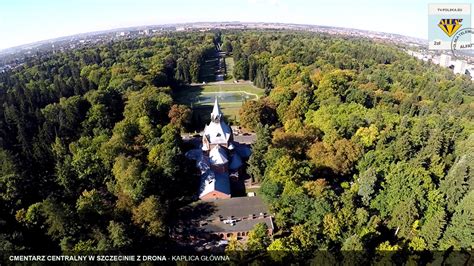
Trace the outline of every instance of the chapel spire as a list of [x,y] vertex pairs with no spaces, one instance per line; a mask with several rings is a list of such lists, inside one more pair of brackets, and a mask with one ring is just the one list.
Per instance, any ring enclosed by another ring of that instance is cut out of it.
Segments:
[[223,115],[220,109],[220,106],[219,106],[217,97],[216,96],[213,108],[211,115],[211,121],[214,122],[219,122]]

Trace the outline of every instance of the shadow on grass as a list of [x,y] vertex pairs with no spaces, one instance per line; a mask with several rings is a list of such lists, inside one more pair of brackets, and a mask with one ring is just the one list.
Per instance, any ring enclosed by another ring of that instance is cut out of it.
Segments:
[[177,103],[190,105],[198,101],[199,96],[201,95],[204,89],[202,86],[193,86],[187,85],[189,86],[182,86],[174,89],[173,92],[173,97]]
[[211,58],[206,60],[206,61],[202,66],[200,70],[200,79],[201,81],[210,82],[216,81],[216,73],[219,69],[218,64],[219,60],[218,57],[214,57],[216,58]]

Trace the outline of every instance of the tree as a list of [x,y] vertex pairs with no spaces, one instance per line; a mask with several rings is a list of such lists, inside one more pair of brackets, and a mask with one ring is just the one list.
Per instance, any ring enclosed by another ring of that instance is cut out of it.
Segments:
[[288,87],[300,81],[301,79],[301,71],[300,66],[296,63],[291,63],[283,66],[280,70],[278,74],[275,79],[275,86],[286,87]]
[[289,151],[290,154],[295,157],[298,158],[304,157],[305,152],[314,140],[317,139],[317,135],[311,134],[310,128],[306,127],[297,132],[293,132],[283,131],[283,129],[275,130],[273,133],[273,137],[272,142],[274,147],[279,148],[284,148]]
[[229,40],[225,40],[222,44],[221,47],[222,45],[222,50],[227,53],[232,53],[233,47],[232,48],[232,44]]
[[177,61],[176,65],[176,69],[174,77],[177,81],[179,81],[183,83],[191,83],[191,77],[189,64],[186,59],[180,58]]
[[318,100],[321,102],[335,101],[344,100],[354,78],[354,73],[348,70],[344,70],[336,69],[325,75],[323,77],[319,83],[318,89],[316,90],[315,94]]
[[331,143],[335,141],[339,138],[345,138],[350,139],[357,131],[361,127],[366,126],[366,118],[368,114],[368,110],[364,107],[358,104],[351,103],[349,104],[327,105],[321,106],[321,108],[316,111],[310,110],[306,115],[305,123],[315,126],[325,133],[324,142]]
[[252,153],[248,161],[247,173],[252,177],[254,181],[258,182],[262,181],[264,176],[265,170],[267,166],[264,159],[265,154],[267,151],[271,141],[271,133],[270,129],[268,125],[263,126],[262,124],[258,124],[256,128],[256,142],[252,146]]
[[74,219],[71,219],[72,214],[70,209],[66,204],[58,202],[54,199],[48,198],[41,203],[41,214],[45,219],[45,223],[48,227],[47,233],[54,239],[59,239],[65,236],[73,233],[76,228],[73,224]]
[[474,191],[471,190],[459,203],[456,207],[451,221],[447,227],[444,235],[440,242],[440,247],[443,249],[453,246],[455,250],[464,249],[472,249],[473,245],[474,225]]
[[374,143],[376,140],[379,133],[376,126],[372,124],[368,127],[362,127],[357,130],[353,138],[355,138],[357,142],[361,143],[364,147],[371,147]]
[[[82,185],[77,184],[75,190],[81,191],[81,189],[94,187],[102,183],[107,175],[107,172],[101,159],[98,153],[102,144],[106,142],[108,138],[106,135],[100,135],[93,138],[91,137],[82,137],[69,145],[70,155],[70,159],[69,163],[74,173],[74,177],[77,178],[76,182],[81,182]],[[69,159],[68,155],[64,156]]]
[[469,184],[470,180],[474,180],[472,172],[473,162],[474,159],[472,155],[464,155],[458,158],[451,168],[446,176],[441,180],[440,187],[440,191],[442,191],[445,197],[447,204],[447,208],[449,212],[453,212],[456,205],[469,189]]
[[248,239],[246,244],[246,248],[248,251],[261,252],[266,250],[266,249],[270,244],[270,238],[269,240],[267,229],[268,231],[268,226],[264,223],[259,223],[255,225],[254,229],[251,230],[248,235]]
[[349,251],[347,252],[356,251],[362,251],[364,250],[364,246],[359,236],[357,235],[352,235],[345,240],[341,249],[343,251]]
[[119,249],[121,249],[128,246],[133,243],[132,242],[132,241],[128,235],[126,229],[125,225],[121,223],[113,221],[110,221],[110,222],[107,228],[109,233],[109,236],[112,242],[113,247]]
[[316,166],[318,168],[324,169],[325,168],[330,170],[337,174],[346,175],[350,173],[353,169],[354,164],[359,158],[361,154],[360,148],[349,140],[345,139],[342,139],[335,141],[333,145],[327,144],[323,142],[315,142],[309,149],[307,153],[311,160]]
[[76,202],[76,206],[78,214],[84,217],[90,216],[87,218],[92,219],[94,217],[98,218],[106,213],[107,209],[106,203],[102,200],[103,195],[102,195],[95,189],[89,190],[91,191],[84,190],[81,195]]
[[56,136],[65,137],[73,137],[79,134],[78,128],[80,128],[81,122],[85,119],[87,112],[90,107],[88,102],[80,96],[73,96],[68,98],[61,98],[59,102],[47,105],[42,109],[42,113],[45,119],[43,126],[43,131],[48,142],[52,142]]
[[391,218],[388,223],[389,227],[395,230],[395,234],[400,237],[407,238],[411,238],[411,232],[412,226],[415,221],[419,216],[419,212],[415,205],[414,200],[410,200],[406,201],[403,201],[396,205],[393,209],[391,214]]
[[19,198],[21,196],[21,192],[20,188],[22,183],[22,179],[18,172],[18,168],[15,163],[14,159],[10,152],[6,150],[0,148],[0,198],[6,202],[11,202],[12,204],[16,204],[16,202]]
[[426,220],[422,226],[420,231],[420,235],[426,243],[428,249],[433,249],[437,247],[437,244],[442,235],[444,227],[446,224],[445,216],[446,218],[445,212],[442,208],[426,218]]
[[191,120],[192,114],[192,112],[190,108],[184,105],[179,105],[173,104],[175,105],[172,105],[168,115],[170,119],[170,123],[181,129],[182,131],[186,129],[186,128],[189,124]]
[[76,244],[72,250],[75,252],[80,252],[78,253],[85,252],[92,252],[97,250],[96,242],[92,239],[87,239],[89,240],[81,240]]
[[377,180],[377,174],[375,170],[376,169],[370,168],[365,171],[361,173],[358,179],[359,185],[358,195],[362,196],[362,202],[366,205],[368,206],[372,197],[375,191],[375,184]]
[[233,71],[233,75],[236,80],[242,79],[244,80],[248,80],[248,71],[249,73],[248,65],[248,61],[246,58],[242,58],[235,62]]
[[284,239],[280,238],[281,239],[276,239],[273,241],[271,243],[267,248],[271,257],[274,261],[281,262],[285,258],[287,254],[290,250],[290,248],[288,248]]
[[[168,114],[170,107],[172,103],[172,99],[170,95],[162,91],[155,87],[149,86],[139,91],[131,92],[128,98],[124,111],[124,116],[130,120],[135,121],[142,117],[146,116],[149,118],[152,125],[160,124],[168,121]],[[166,88],[163,90],[167,91],[169,89]]]
[[264,125],[274,125],[277,121],[277,116],[274,108],[269,101],[246,101],[242,106],[239,111],[240,117],[240,125],[245,128],[253,131],[256,130],[258,124],[260,123]]
[[[150,181],[146,176],[142,175],[143,170],[143,166],[140,160],[127,157],[123,156],[119,156],[116,160],[113,167],[113,171],[116,182],[115,194],[125,201],[118,205],[126,208],[133,202],[139,202],[144,196],[144,192],[147,186]],[[121,195],[125,197],[121,197]]]
[[341,232],[341,226],[336,218],[332,213],[329,213],[324,216],[323,223],[324,230],[323,228],[323,233],[327,235],[330,240],[336,241],[339,236]]
[[309,195],[316,198],[322,198],[326,197],[329,193],[330,186],[326,180],[321,178],[314,181],[309,181],[305,182],[303,186]]
[[168,178],[174,180],[179,169],[179,161],[181,153],[180,144],[179,140],[180,138],[179,132],[177,128],[171,125],[168,125],[162,128],[162,134],[160,138],[160,143],[152,147],[148,155],[148,161]]
[[303,161],[299,161],[287,155],[284,155],[277,160],[274,164],[270,165],[268,169],[265,173],[265,180],[271,181],[284,184],[289,181],[296,182],[302,182],[310,176],[311,170],[310,166],[307,162]]
[[297,250],[301,251],[308,250],[318,245],[317,236],[317,230],[311,222],[305,224],[295,225],[291,227],[291,235],[290,235],[286,245],[292,250]]
[[[371,207],[378,209],[383,218],[390,215],[393,219],[394,223],[397,223],[397,218],[393,218],[395,213],[402,216],[417,213],[419,212],[414,210],[418,208],[424,209],[428,203],[427,199],[428,191],[433,189],[433,184],[429,172],[421,166],[415,164],[415,162],[410,163],[406,162],[400,162],[395,165],[390,166],[390,170],[385,178],[386,181],[383,186],[383,190],[379,193],[371,203]],[[394,208],[398,208],[396,213]],[[402,203],[407,204],[411,205],[403,205]],[[407,217],[408,220],[413,218]],[[405,224],[405,227],[410,226]]]
[[245,250],[243,244],[236,238],[238,237],[232,236],[230,239],[228,244],[225,249],[226,252],[237,252]]
[[164,221],[166,210],[162,204],[158,200],[155,196],[150,196],[141,202],[137,207],[133,209],[132,214],[132,219],[135,224],[141,228],[145,230],[146,234],[151,236],[158,237],[162,237],[166,235],[167,230],[165,221]]

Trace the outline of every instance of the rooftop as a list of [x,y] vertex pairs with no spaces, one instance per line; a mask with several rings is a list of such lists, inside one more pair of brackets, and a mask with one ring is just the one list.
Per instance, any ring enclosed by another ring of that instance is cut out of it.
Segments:
[[261,223],[265,223],[269,229],[275,229],[272,221],[272,217],[268,212],[268,207],[259,196],[255,196],[253,197],[239,197],[227,199],[219,199],[207,202],[214,207],[214,213],[210,215],[204,220],[202,221],[201,228],[203,230],[210,233],[233,232],[247,232],[253,229],[256,224]]
[[209,193],[214,191],[218,191],[222,193],[230,195],[231,194],[230,187],[229,178],[227,173],[216,173],[211,170],[208,170],[208,171],[202,174],[201,177],[201,183],[199,193],[199,197],[202,197]]
[[227,157],[226,152],[220,145],[216,145],[210,152],[209,156],[211,164],[215,165],[219,165],[227,163],[228,161]]
[[218,121],[220,122],[213,122],[211,121],[208,126],[207,124],[204,130],[204,136],[207,137],[210,143],[221,144],[227,144],[229,141],[231,137],[232,133],[231,128],[222,120]]
[[220,107],[218,103],[217,97],[216,96],[215,101],[213,108],[213,111],[211,113],[211,121],[218,121],[222,118],[223,114],[220,109]]
[[219,199],[209,202],[215,206],[216,210],[207,220],[214,219],[220,217],[227,219],[228,217],[239,218],[247,217],[252,214],[258,217],[261,213],[268,214],[268,206],[264,203],[260,197],[257,196],[253,197],[238,197],[227,199]]
[[269,229],[273,229],[273,223],[271,217],[264,217],[266,218],[261,218],[249,219],[238,221],[233,225],[222,223],[224,222],[214,222],[206,224],[201,227],[204,231],[212,233],[227,232],[244,232],[252,230],[256,224],[261,223],[265,223]]

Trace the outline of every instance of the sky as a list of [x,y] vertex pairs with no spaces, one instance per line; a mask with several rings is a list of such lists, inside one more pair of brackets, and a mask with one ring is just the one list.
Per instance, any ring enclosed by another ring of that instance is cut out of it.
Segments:
[[430,0],[362,0],[358,1],[350,0],[216,0],[73,0],[0,0],[0,49],[43,40],[82,33],[132,26],[150,25],[185,22],[205,22],[228,21],[257,22],[275,22],[309,24],[353,28],[401,34],[418,38],[427,39],[428,9],[428,3],[449,3],[470,2],[465,0]]

